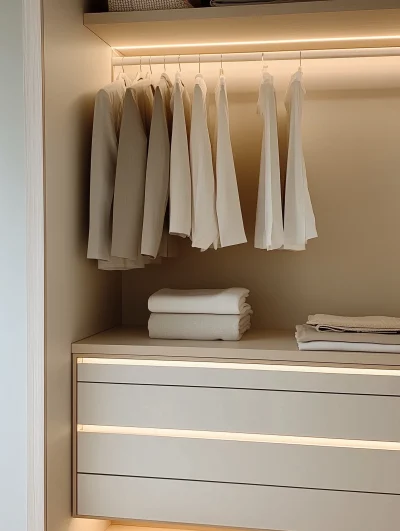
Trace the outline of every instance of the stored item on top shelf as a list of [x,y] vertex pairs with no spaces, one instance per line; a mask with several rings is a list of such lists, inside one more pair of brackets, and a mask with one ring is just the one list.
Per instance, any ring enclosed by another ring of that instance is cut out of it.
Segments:
[[161,10],[184,9],[193,7],[189,1],[185,0],[108,0],[108,8],[110,12],[144,11]]
[[[211,0],[211,7],[233,6],[244,5],[256,5],[269,4],[292,3],[299,3],[308,1],[310,0]],[[312,0],[315,1],[330,1],[328,0]]]

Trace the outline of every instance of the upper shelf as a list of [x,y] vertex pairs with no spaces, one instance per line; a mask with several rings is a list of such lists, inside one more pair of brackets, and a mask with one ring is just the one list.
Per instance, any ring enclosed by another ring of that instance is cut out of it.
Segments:
[[[89,13],[84,15],[84,24],[113,48],[125,48],[120,51],[126,55],[141,55],[197,53],[220,51],[222,46],[225,52],[349,48],[349,42],[339,40],[352,38],[351,47],[396,46],[400,40],[400,8],[398,0],[319,0],[306,2],[173,10],[164,11]],[[372,40],[376,36],[392,38]]]

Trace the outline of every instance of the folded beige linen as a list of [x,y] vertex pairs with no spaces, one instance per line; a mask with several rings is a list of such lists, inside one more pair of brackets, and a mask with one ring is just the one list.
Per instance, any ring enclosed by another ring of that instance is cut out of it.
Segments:
[[298,347],[300,351],[324,351],[347,352],[358,352],[369,353],[367,352],[383,353],[400,354],[400,345],[365,343],[336,342],[324,341],[311,341],[313,342],[298,343]]
[[346,332],[318,331],[314,326],[306,325],[298,325],[296,328],[296,340],[300,343],[319,341],[358,343],[384,344],[391,345],[400,345],[400,334],[389,333],[391,334],[374,333]]
[[353,317],[334,316],[332,315],[317,314],[309,316],[307,323],[309,325],[315,326],[318,331],[348,332],[377,333],[400,333],[400,318],[379,316]]

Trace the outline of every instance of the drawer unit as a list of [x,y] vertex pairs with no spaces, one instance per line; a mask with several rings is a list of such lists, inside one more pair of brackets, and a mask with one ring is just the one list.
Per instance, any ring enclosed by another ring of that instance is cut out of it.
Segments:
[[81,515],[96,515],[106,517],[182,523],[195,523],[205,525],[265,529],[280,531],[395,531],[400,528],[400,505],[398,496],[384,496],[365,493],[354,493],[232,484],[126,477],[98,476],[78,474],[78,510]]
[[77,379],[81,382],[184,386],[271,390],[284,390],[332,393],[343,393],[394,396],[400,396],[400,372],[383,367],[341,367],[329,365],[315,366],[295,364],[270,363],[266,365],[254,360],[247,363],[232,360],[223,362],[204,360],[181,361],[166,358],[150,359],[81,358],[77,368]]
[[74,417],[76,432],[74,444],[75,485],[74,512],[76,516],[289,531],[395,531],[400,527],[400,373],[397,366],[366,365],[322,363],[307,363],[277,359],[280,353],[274,352],[274,361],[266,361],[266,352],[255,352],[254,359],[240,359],[234,348],[225,350],[223,359],[207,359],[205,346],[198,360],[193,354],[182,359],[161,353],[159,344],[153,356],[149,347],[143,357],[136,352],[131,356],[84,354],[75,356],[74,389]]
[[179,479],[227,483],[300,487],[304,488],[400,494],[400,452],[373,448],[355,448],[331,446],[315,445],[286,443],[281,441],[276,443],[182,437],[144,436],[125,434],[79,432],[77,473]]
[[241,389],[112,384],[84,383],[80,382],[78,386],[78,423],[84,425],[114,426],[242,433],[371,440],[400,442],[400,397],[311,393],[284,391],[266,391]]

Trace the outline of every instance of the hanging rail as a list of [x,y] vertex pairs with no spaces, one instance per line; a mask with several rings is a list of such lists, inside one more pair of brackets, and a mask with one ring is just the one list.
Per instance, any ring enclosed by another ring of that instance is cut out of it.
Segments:
[[242,62],[261,61],[262,57],[266,61],[289,60],[297,60],[301,56],[303,60],[314,59],[355,58],[370,57],[379,57],[400,56],[400,47],[385,47],[381,48],[366,48],[344,49],[318,50],[290,51],[268,52],[244,53],[202,54],[180,55],[160,55],[154,56],[148,55],[130,57],[118,56],[114,56],[112,59],[113,66],[146,65],[151,56],[151,65],[157,65],[185,63],[198,63],[200,57],[201,63],[220,63],[222,58],[223,62]]

